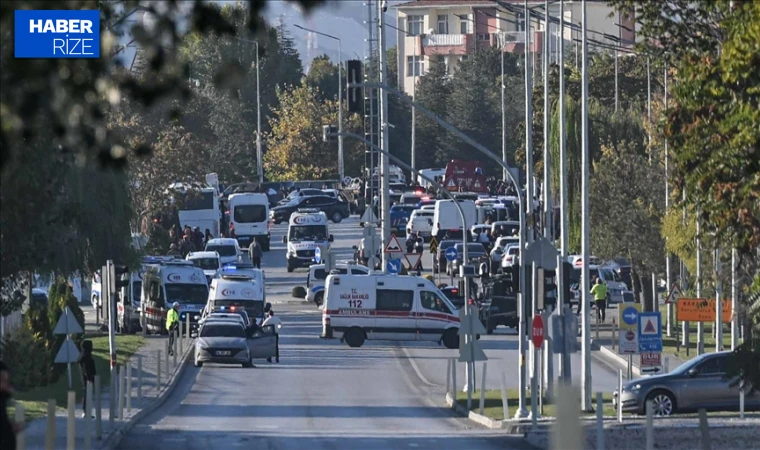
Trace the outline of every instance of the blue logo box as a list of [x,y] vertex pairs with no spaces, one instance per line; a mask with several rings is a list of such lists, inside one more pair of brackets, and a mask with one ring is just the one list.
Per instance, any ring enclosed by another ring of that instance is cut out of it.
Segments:
[[14,17],[14,50],[16,58],[66,58],[73,59],[100,58],[100,10],[16,10]]

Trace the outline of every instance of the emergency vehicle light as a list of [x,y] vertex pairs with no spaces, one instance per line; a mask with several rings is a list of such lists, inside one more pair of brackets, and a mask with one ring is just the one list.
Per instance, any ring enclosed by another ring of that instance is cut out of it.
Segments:
[[236,308],[235,306],[231,306],[230,309],[233,313],[236,309]]

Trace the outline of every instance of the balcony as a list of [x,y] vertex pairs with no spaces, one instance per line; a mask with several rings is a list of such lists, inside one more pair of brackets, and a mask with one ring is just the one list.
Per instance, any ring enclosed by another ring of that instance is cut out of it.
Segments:
[[[514,31],[510,32],[506,32],[490,33],[490,42],[491,46],[504,49],[503,51],[522,54],[525,50],[525,33],[522,31]],[[535,51],[542,52],[543,34],[542,32],[534,32],[531,44],[531,51]]]
[[423,36],[422,43],[423,53],[428,56],[435,55],[464,55],[472,52],[475,48],[475,35],[471,34],[432,34]]

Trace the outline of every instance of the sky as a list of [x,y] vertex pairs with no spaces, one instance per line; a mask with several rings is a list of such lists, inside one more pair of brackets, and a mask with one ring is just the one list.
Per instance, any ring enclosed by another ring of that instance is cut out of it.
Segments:
[[[305,16],[292,2],[269,0],[264,15],[269,25],[277,25],[282,20],[293,38],[306,70],[312,59],[325,53],[334,61],[338,56],[338,41],[316,35],[309,35],[304,31],[292,26],[295,24],[335,36],[341,40],[342,59],[363,59],[366,51],[366,25],[367,7],[363,0],[331,0],[311,12],[309,16]],[[389,48],[396,44],[396,32],[387,34],[386,47]],[[130,48],[125,53],[125,61],[130,64],[136,49]],[[386,18],[391,24],[395,23],[395,10],[389,8]],[[130,41],[129,35],[123,38],[124,45]],[[221,4],[234,3],[233,1],[216,1]],[[391,5],[400,1],[390,1]]]

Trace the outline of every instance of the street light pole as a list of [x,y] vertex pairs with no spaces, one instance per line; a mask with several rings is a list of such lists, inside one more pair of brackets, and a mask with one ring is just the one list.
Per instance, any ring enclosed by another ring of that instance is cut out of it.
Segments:
[[[505,88],[504,75],[504,44],[503,37],[499,39],[501,60],[501,77],[500,81],[501,89],[501,114],[502,128],[501,132],[502,142],[502,159],[506,161],[507,159],[507,149],[506,126]],[[506,181],[508,177],[505,169],[503,176],[503,180]]]
[[[566,150],[565,127],[565,110],[564,41],[564,0],[560,0],[560,36],[559,59],[559,142],[560,186],[560,206],[561,210],[560,223],[560,242],[562,261],[564,262],[568,254],[568,226],[567,193],[568,189],[567,182]],[[571,381],[571,369],[568,351],[561,354],[559,368],[560,375],[568,385]],[[560,299],[560,304],[559,313],[564,316],[565,311],[564,306],[567,301],[564,289],[559,289]],[[558,267],[557,274],[562,268]]]
[[[382,238],[383,246],[388,245],[390,237],[390,218],[389,214],[390,208],[389,183],[389,162],[386,156],[389,148],[388,129],[388,101],[387,90],[383,89],[380,93],[380,146],[385,153],[380,153],[380,180],[381,202],[381,220]],[[380,84],[387,84],[387,59],[385,43],[385,36],[384,1],[377,1],[378,15],[379,60],[380,78]],[[388,259],[388,254],[384,251],[382,253],[382,271],[386,270]]]
[[295,24],[293,26],[307,32],[338,41],[338,56],[337,60],[338,64],[338,127],[339,131],[338,140],[338,167],[340,180],[342,181],[345,176],[343,137],[343,94],[342,71],[342,42],[340,38]]
[[550,185],[550,166],[551,162],[549,144],[550,146],[550,125],[549,76],[550,68],[549,53],[550,49],[549,40],[550,30],[549,1],[545,0],[545,20],[544,41],[543,45],[544,53],[543,57],[544,85],[544,167],[543,193],[544,213],[543,221],[544,223],[544,237],[553,241],[552,218],[552,211]]
[[260,70],[259,47],[258,41],[255,42],[256,48],[256,87],[257,109],[257,136],[256,140],[257,154],[257,162],[258,182],[260,186],[264,180],[263,173],[263,161],[261,137],[261,126],[260,81]]

